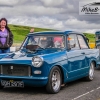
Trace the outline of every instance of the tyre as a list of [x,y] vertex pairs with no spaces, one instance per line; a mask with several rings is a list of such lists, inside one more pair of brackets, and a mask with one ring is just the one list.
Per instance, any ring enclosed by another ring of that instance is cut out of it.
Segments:
[[54,94],[59,92],[61,87],[62,80],[62,76],[61,71],[59,67],[55,66],[56,67],[53,67],[51,71],[49,76],[47,86],[46,84],[46,89],[48,93],[50,93]]
[[4,87],[3,85],[2,87],[0,83],[0,89],[3,89]]
[[100,70],[100,64],[99,66],[94,68],[96,70]]
[[89,81],[92,81],[94,77],[94,64],[93,61],[90,65],[89,73],[87,77],[85,78]]

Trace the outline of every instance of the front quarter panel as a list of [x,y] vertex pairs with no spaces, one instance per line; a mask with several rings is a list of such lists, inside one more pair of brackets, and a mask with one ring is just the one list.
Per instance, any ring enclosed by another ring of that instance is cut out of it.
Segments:
[[67,58],[66,51],[60,51],[62,52],[58,52],[51,54],[47,54],[42,56],[44,60],[44,62],[42,66],[39,68],[41,69],[43,74],[41,75],[46,76],[48,77],[52,68],[55,66],[59,66],[61,69],[62,73],[66,79],[67,67],[67,63],[68,65]]

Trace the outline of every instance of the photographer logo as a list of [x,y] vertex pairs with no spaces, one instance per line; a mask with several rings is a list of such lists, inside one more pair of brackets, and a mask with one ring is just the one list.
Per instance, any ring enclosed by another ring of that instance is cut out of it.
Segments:
[[82,15],[100,15],[100,2],[87,3],[85,2],[80,2],[79,5],[79,14]]

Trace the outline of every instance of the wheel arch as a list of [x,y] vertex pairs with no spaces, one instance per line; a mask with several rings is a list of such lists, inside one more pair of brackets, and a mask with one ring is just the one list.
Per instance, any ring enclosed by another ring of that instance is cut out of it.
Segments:
[[94,63],[94,67],[96,67],[96,61],[95,60],[91,60],[91,64],[93,62]]
[[94,67],[96,67],[96,61],[95,60],[91,62],[95,63],[94,64]]

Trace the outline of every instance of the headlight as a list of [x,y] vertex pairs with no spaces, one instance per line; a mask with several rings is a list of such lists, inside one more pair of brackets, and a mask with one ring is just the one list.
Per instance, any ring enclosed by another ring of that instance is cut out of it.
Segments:
[[37,56],[36,56],[32,58],[32,65],[35,67],[41,67],[41,66],[43,63],[43,59]]

